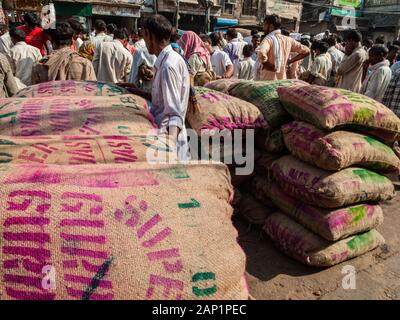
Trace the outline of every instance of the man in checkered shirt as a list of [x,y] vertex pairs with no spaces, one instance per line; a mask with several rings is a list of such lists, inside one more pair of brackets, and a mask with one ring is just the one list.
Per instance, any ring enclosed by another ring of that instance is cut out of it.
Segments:
[[385,93],[383,100],[383,104],[387,106],[389,108],[399,117],[400,117],[400,70],[398,70],[393,76],[389,85]]

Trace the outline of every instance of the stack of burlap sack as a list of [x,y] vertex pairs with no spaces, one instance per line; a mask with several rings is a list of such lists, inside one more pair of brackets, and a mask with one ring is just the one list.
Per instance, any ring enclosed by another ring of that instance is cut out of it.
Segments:
[[0,299],[78,299],[89,300],[132,299],[248,299],[248,288],[244,277],[246,258],[237,241],[238,234],[231,221],[234,193],[227,167],[220,163],[177,163],[175,152],[168,139],[157,135],[156,127],[146,101],[116,86],[102,83],[63,81],[43,84],[26,88],[16,98],[0,99],[0,242],[2,254],[0,258]]

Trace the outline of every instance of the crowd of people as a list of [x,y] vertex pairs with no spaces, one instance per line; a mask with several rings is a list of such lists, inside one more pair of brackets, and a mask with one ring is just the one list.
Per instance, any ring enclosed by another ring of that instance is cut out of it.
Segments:
[[300,79],[311,84],[341,88],[364,94],[383,103],[400,116],[400,41],[385,43],[385,38],[365,39],[357,30],[347,30],[343,38],[327,31],[322,38],[296,34],[283,30],[279,16],[271,14],[265,18],[263,34],[256,30],[251,31],[251,35],[244,38],[236,29],[232,28],[225,33],[197,34],[193,31],[181,32],[175,29],[165,17],[157,15],[146,18],[138,32],[132,32],[100,20],[94,22],[94,32],[85,35],[83,26],[72,18],[56,24],[56,29],[43,30],[40,26],[40,21],[34,13],[24,15],[24,25],[8,30],[7,26],[1,26],[0,49],[0,97],[10,97],[25,86],[53,80],[92,80],[115,83],[143,96],[152,102],[152,110],[161,129],[173,134],[178,142],[178,149],[182,150],[181,157],[185,158],[187,147],[185,128],[185,119],[187,110],[195,107],[194,86],[203,86],[212,80],[233,78],[258,81],[264,80]]

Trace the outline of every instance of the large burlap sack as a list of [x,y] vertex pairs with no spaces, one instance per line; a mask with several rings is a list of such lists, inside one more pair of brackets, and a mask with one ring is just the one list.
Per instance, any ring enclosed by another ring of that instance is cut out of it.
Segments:
[[307,123],[298,121],[283,126],[282,130],[286,146],[293,155],[304,161],[326,170],[333,170],[337,171],[354,165],[358,165],[364,167],[377,171],[386,172],[399,172],[400,168],[400,161],[392,149],[386,145],[371,137],[364,135],[347,131],[338,131],[331,133],[327,133]]
[[141,135],[148,135],[156,126],[146,101],[138,96],[130,94],[112,97],[74,97],[60,96],[44,98],[33,98],[29,99],[19,98],[0,99],[0,135],[19,136],[58,135]]
[[306,85],[305,82],[298,80],[279,80],[277,81],[242,81],[238,84],[234,86],[229,90],[229,94],[240,99],[250,102],[259,108],[268,124],[272,128],[277,128],[288,122],[292,119],[283,107],[279,100],[277,89],[280,87],[289,87],[299,85]]
[[62,81],[52,81],[29,86],[18,92],[14,97],[21,97],[25,98],[38,97],[65,96],[113,96],[126,94],[130,93],[127,90],[114,84],[101,82],[89,81],[84,81],[64,80]]
[[317,168],[307,164],[291,156],[285,156],[274,162],[272,169],[275,179],[284,191],[295,198],[303,201],[309,204],[324,208],[336,208],[367,201],[384,201],[394,198],[394,184],[387,178],[369,170],[355,167],[348,168],[334,173]]
[[219,80],[213,81],[205,85],[206,88],[217,91],[227,94],[229,94],[229,90],[235,86],[235,85],[239,84],[242,80],[236,79],[221,79]]
[[174,146],[166,136],[63,136],[17,137],[0,136],[0,163],[25,164],[48,164],[71,165],[93,164],[100,163],[113,163],[118,164],[140,162],[177,162],[177,154]]
[[144,162],[132,165],[102,165],[64,166],[2,165],[0,175],[0,236],[1,242],[0,299],[91,299],[95,300],[112,299],[247,299],[248,293],[244,278],[246,258],[237,241],[238,233],[231,223],[232,209],[229,203],[233,196],[227,168],[223,164],[203,165],[149,165]]
[[324,209],[305,204],[305,203],[290,196],[286,193],[275,183],[270,183],[266,182],[269,188],[265,188],[266,196],[273,201],[276,206],[284,213],[292,218],[306,228],[312,231],[327,240],[332,241],[336,241],[340,239],[346,238],[352,235],[371,230],[377,227],[383,223],[384,218],[382,209],[378,205],[366,204],[360,204],[338,209]]
[[257,175],[249,182],[245,186],[246,191],[265,206],[269,208],[274,208],[276,207],[274,203],[269,197],[265,196],[267,193],[267,189],[269,184],[267,180],[261,176]]
[[251,225],[258,227],[263,227],[268,216],[272,214],[275,210],[271,208],[265,206],[251,195],[248,193],[244,193],[242,196],[241,201],[238,208],[238,212],[241,217],[247,222]]
[[260,149],[265,151],[268,153],[282,154],[287,153],[287,149],[284,142],[283,135],[281,129],[274,130],[276,131],[262,130],[261,132],[257,132],[256,139],[256,146]]
[[285,108],[295,119],[308,122],[322,129],[333,129],[340,126],[351,126],[350,128],[357,129],[368,130],[369,134],[377,137],[385,141],[391,142],[399,140],[400,136],[400,119],[388,108],[382,104],[366,96],[346,90],[311,85],[313,86],[305,86],[283,87],[278,88],[279,97]]
[[255,167],[256,173],[261,177],[272,177],[272,173],[271,172],[273,163],[280,158],[282,156],[277,154],[263,153],[259,159],[257,161]]
[[267,234],[280,250],[294,259],[304,264],[317,267],[329,267],[362,255],[384,244],[385,240],[378,231],[373,230],[332,243],[319,237],[285,215],[278,212],[267,218],[264,229]]
[[196,87],[196,98],[200,108],[200,112],[192,113],[187,113],[187,120],[191,128],[195,130],[198,135],[201,135],[202,131],[212,132],[214,131],[217,133],[222,130],[249,129],[265,128],[266,124],[260,111],[253,105],[249,103],[222,93],[202,87]]

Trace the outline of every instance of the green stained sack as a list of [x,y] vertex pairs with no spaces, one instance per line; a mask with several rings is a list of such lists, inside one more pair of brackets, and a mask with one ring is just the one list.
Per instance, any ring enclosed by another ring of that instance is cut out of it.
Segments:
[[303,201],[309,204],[324,208],[336,208],[367,201],[383,201],[392,199],[395,196],[393,183],[387,178],[369,170],[355,167],[348,168],[334,173],[317,168],[307,164],[291,156],[285,156],[274,162],[272,169],[275,179],[284,191],[295,198]]
[[278,92],[280,100],[286,109],[295,119],[305,121],[312,124],[321,129],[325,129],[330,130],[342,126],[356,130],[367,131],[367,134],[374,136],[385,142],[393,142],[399,140],[400,136],[400,119],[388,108],[382,104],[366,96],[346,90],[311,85],[311,86],[282,87],[278,88]]
[[201,135],[203,131],[219,133],[222,130],[227,130],[232,131],[238,129],[251,129],[266,128],[266,124],[260,111],[252,104],[222,93],[202,87],[196,87],[196,98],[201,111],[193,113],[188,113],[186,118],[191,128],[195,130],[198,135]]
[[227,94],[229,94],[229,90],[242,81],[238,79],[221,79],[219,80],[213,81],[205,85],[206,88],[210,89]]
[[331,133],[325,132],[307,123],[298,121],[295,121],[286,125],[282,129],[285,143],[290,152],[299,159],[323,169],[337,171],[352,166],[357,165],[377,171],[389,173],[392,172],[399,172],[400,166],[400,161],[392,149],[386,145],[371,137],[364,135],[347,131],[338,131]]
[[28,98],[35,97],[66,96],[114,96],[118,95],[129,94],[127,90],[112,83],[108,83],[92,81],[85,81],[63,80],[61,81],[52,81],[26,87],[17,93],[14,97],[24,97]]
[[377,231],[373,230],[344,239],[337,242],[333,243],[321,238],[303,227],[299,224],[282,213],[277,212],[267,218],[264,230],[271,239],[277,246],[283,252],[294,259],[306,265],[318,267],[330,267],[353,258],[360,256],[384,244],[385,241],[382,235]]
[[275,205],[284,213],[292,218],[303,226],[329,241],[336,241],[340,239],[346,238],[352,235],[367,231],[375,228],[382,224],[384,219],[383,212],[380,206],[369,204],[361,204],[333,210],[320,208],[308,205],[290,196],[286,193],[275,183],[269,183],[265,180],[268,187],[264,189],[268,198],[272,200]]
[[285,110],[279,100],[277,89],[280,87],[289,87],[299,85],[306,85],[305,82],[298,80],[279,80],[277,81],[242,81],[238,84],[234,86],[229,90],[229,94],[240,99],[250,102],[259,108],[268,124],[272,128],[277,128],[291,120],[290,115]]
[[244,193],[238,208],[238,212],[243,219],[247,221],[251,225],[259,227],[263,227],[268,216],[272,214],[275,210],[264,206],[262,203],[257,200],[251,195],[247,193]]

